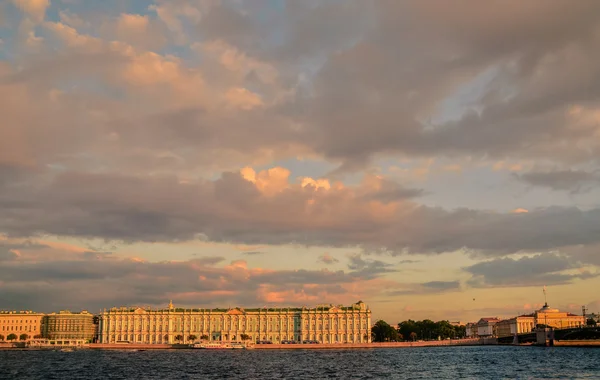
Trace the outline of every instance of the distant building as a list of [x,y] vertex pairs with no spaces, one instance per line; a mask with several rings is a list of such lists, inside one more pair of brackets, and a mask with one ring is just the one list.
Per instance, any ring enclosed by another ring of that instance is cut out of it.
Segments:
[[86,311],[79,312],[61,311],[58,313],[53,313],[44,316],[43,323],[43,337],[53,341],[74,340],[78,340],[93,341],[97,332],[97,325],[94,324],[94,315]]
[[19,340],[23,334],[27,335],[27,339],[35,337],[41,334],[43,313],[37,313],[30,311],[0,311],[0,335],[4,335],[4,340],[7,340],[9,335],[13,334],[17,336],[17,340]]
[[465,326],[465,334],[467,338],[473,338],[478,336],[477,331],[477,327],[476,323],[467,323]]
[[514,336],[515,334],[526,333],[531,332],[536,326],[534,314],[529,315],[524,315],[504,320],[497,323],[497,337]]
[[547,303],[542,307],[542,308],[535,312],[535,319],[537,325],[545,325],[550,327],[559,328],[563,328],[576,327],[580,326],[585,325],[585,317],[578,315],[570,313],[564,312],[559,311],[558,309],[550,308]]
[[152,344],[171,343],[188,343],[203,339],[214,341],[241,341],[243,337],[254,342],[267,341],[278,343],[285,341],[318,341],[322,343],[362,343],[371,341],[371,311],[364,302],[360,301],[347,307],[342,306],[324,305],[313,308],[263,308],[247,309],[241,308],[215,309],[190,309],[176,308],[170,303],[168,308],[155,310],[147,308],[113,308],[100,313],[99,343],[112,343],[123,342]]
[[496,324],[501,321],[496,317],[489,317],[485,318],[481,318],[476,324],[477,332],[477,336],[482,337],[489,337],[496,336]]

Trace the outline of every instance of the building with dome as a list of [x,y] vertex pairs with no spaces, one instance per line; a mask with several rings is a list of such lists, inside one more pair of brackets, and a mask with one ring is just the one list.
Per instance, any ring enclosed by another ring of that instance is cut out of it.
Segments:
[[234,308],[200,309],[175,308],[171,302],[167,308],[160,309],[142,308],[112,308],[99,313],[99,343],[133,343],[156,344],[191,343],[198,340],[219,341],[241,341],[245,339],[255,342],[268,341],[273,343],[315,341],[326,344],[341,343],[365,343],[371,341],[371,311],[365,303],[361,301],[349,306],[320,305],[313,308],[260,308],[246,309],[238,307]]
[[557,309],[549,307],[546,302],[545,305],[535,313],[536,324],[556,328],[561,328],[578,327],[586,324],[584,316],[563,312]]
[[585,324],[585,317],[567,312],[562,312],[558,309],[549,307],[546,302],[543,307],[534,313],[523,315],[509,319],[503,320],[497,323],[497,333],[498,337],[512,336],[518,334],[531,332],[537,325],[543,325],[559,329],[562,328],[579,327]]

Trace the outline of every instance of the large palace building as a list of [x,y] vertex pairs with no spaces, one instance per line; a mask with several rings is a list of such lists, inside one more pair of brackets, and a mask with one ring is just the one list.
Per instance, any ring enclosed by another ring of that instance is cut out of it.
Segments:
[[284,341],[293,341],[299,343],[306,341],[316,341],[327,344],[338,343],[362,343],[371,341],[371,311],[364,302],[360,301],[348,307],[328,305],[324,305],[313,308],[262,308],[246,309],[242,308],[218,309],[191,309],[175,308],[171,302],[166,309],[155,310],[148,308],[114,308],[100,312],[99,323],[99,343],[135,343],[156,344],[191,343],[198,340],[223,341],[241,341],[245,339],[255,342],[266,341],[277,343]]

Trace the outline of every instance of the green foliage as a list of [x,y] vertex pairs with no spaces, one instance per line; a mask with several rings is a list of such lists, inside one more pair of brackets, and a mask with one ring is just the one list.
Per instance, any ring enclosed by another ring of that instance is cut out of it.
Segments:
[[188,338],[188,340],[193,341],[195,341],[197,338],[197,336],[192,334],[193,335],[189,335]]
[[0,334],[0,341],[4,341],[5,340],[5,336]]
[[199,338],[202,340],[208,340],[209,338],[209,336],[207,335],[203,335]]
[[8,335],[6,339],[9,341],[12,341],[17,339],[17,335],[13,333],[12,333]]
[[597,324],[597,323],[594,319],[590,318],[588,320],[587,318],[586,324],[589,326],[596,326]]
[[173,338],[177,341],[183,341],[184,338],[183,335],[177,335]]
[[371,330],[373,342],[389,342],[398,340],[398,332],[391,326],[383,320],[379,320],[374,325]]
[[249,340],[252,338],[249,335],[245,334],[241,334],[241,336],[240,336],[243,341]]
[[19,336],[19,340],[24,341],[28,339],[30,337],[26,334],[22,334]]
[[466,329],[465,326],[453,326],[447,321],[441,321],[435,322],[427,319],[420,321],[409,320],[398,323],[398,333],[406,339],[413,341],[418,339],[423,340],[452,339],[465,337],[466,333]]

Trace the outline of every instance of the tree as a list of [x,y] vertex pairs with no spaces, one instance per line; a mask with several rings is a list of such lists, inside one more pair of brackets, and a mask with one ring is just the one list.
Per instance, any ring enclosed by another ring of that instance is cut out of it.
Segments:
[[197,338],[197,336],[192,334],[193,335],[189,335],[188,338],[188,340],[192,341],[192,342],[196,340]]
[[371,330],[373,341],[377,342],[381,342],[398,341],[398,332],[391,326],[383,320],[379,320],[374,325]]
[[28,335],[24,333],[25,334],[21,334],[19,337],[19,340],[24,341],[28,339],[29,337]]
[[415,332],[411,332],[410,334],[410,338],[412,341],[416,341],[417,337],[417,333]]
[[183,341],[184,337],[181,335],[176,335],[174,339],[177,341]]
[[41,339],[44,337],[40,334],[35,335],[33,338],[36,339]]
[[165,334],[163,338],[164,338],[165,341],[168,341],[169,337],[168,334]]
[[241,336],[240,336],[243,342],[244,341],[249,340],[252,338],[249,335],[245,334],[241,334]]
[[0,334],[0,341],[4,341],[5,340],[5,336]]
[[203,335],[199,338],[202,340],[207,340],[209,339],[208,335]]
[[417,321],[409,320],[398,323],[398,332],[405,338],[412,337],[412,333],[414,333],[422,339],[444,339],[462,337],[466,335],[466,326],[455,326],[451,324],[446,320],[435,322],[426,319],[422,321]]
[[9,341],[12,341],[17,339],[17,335],[13,333],[12,333],[8,335],[6,339]]
[[586,324],[589,326],[596,326],[597,324],[597,323],[594,319],[590,318],[588,318]]

